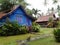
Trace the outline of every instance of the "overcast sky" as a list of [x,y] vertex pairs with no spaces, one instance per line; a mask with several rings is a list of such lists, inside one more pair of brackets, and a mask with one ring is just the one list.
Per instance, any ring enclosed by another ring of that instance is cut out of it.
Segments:
[[41,10],[41,12],[46,13],[49,7],[51,9],[53,6],[55,10],[57,7],[56,5],[60,5],[60,0],[59,1],[57,4],[51,4],[54,2],[51,0],[47,0],[47,6],[44,5],[44,0],[26,0],[27,4],[28,3],[32,5],[27,7],[30,9],[32,9],[33,8]]

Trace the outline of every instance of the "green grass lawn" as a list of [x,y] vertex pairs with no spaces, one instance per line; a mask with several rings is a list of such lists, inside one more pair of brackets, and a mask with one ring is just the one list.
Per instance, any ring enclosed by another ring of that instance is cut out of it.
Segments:
[[6,37],[0,37],[0,45],[17,45],[16,41],[19,40],[25,40],[28,36],[32,35],[30,36],[35,36],[32,34],[27,34],[23,35],[19,35]]
[[47,34],[52,34],[53,33],[53,29],[55,28],[40,28],[40,33]]
[[48,37],[46,38],[37,40],[27,43],[30,45],[60,45],[60,43],[55,42],[54,38],[52,37]]
[[[23,40],[27,39],[28,36],[34,37],[38,35],[36,34],[41,34],[39,35],[44,34],[52,34],[53,30],[53,28],[43,28],[39,29],[42,30],[38,33],[34,34],[28,34],[20,35],[12,36],[4,37],[0,37],[0,45],[17,45],[17,42],[15,41],[19,40]],[[55,44],[60,45],[54,41],[54,38],[49,38],[51,37],[47,38],[41,39],[34,41],[33,41],[28,44],[35,45],[46,45],[44,44],[49,45],[47,44],[51,43],[51,45],[57,45]]]
[[[51,37],[48,37],[41,39],[29,42],[27,43],[30,45],[60,45],[60,43],[55,42],[54,36],[50,36]],[[42,28],[41,31],[42,34],[52,34],[53,35],[53,28]]]

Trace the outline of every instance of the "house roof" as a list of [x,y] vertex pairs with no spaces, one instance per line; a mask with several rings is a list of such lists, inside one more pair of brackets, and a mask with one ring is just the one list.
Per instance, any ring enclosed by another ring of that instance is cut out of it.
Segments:
[[39,17],[35,22],[42,22],[49,21],[50,17],[54,20],[56,20],[55,14],[51,13],[51,14],[44,16]]
[[15,7],[14,5],[12,9],[11,7],[11,11],[7,13],[4,13],[4,11],[2,12],[0,12],[0,18],[1,20],[4,16],[8,16],[8,14],[10,14],[14,11],[19,7],[21,7],[24,11],[26,15],[27,16],[33,21],[37,20],[36,19],[30,15],[27,14],[24,9],[21,5],[15,5]]
[[3,13],[6,11],[0,12],[0,19],[5,16],[13,12],[18,6],[13,6],[13,8],[11,8],[11,11],[7,13]]

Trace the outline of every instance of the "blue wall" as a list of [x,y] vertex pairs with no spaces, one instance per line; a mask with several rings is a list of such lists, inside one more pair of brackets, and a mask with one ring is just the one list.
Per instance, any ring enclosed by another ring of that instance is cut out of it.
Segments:
[[[28,18],[28,15],[27,17],[24,11],[21,7],[19,7],[15,10],[10,14],[9,13],[7,17],[10,19],[11,22],[17,21],[18,23],[18,24],[22,25],[31,26],[32,21],[30,20],[32,19]],[[0,20],[0,24],[2,21],[3,23],[6,21],[6,17],[4,17]]]

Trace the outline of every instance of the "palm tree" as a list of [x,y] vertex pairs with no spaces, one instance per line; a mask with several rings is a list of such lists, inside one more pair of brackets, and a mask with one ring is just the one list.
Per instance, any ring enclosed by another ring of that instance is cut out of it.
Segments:
[[53,2],[54,4],[58,2],[58,0],[53,0]]
[[54,12],[54,8],[52,6],[51,11],[53,14]]
[[32,12],[35,16],[36,19],[37,17],[36,18],[37,14],[40,14],[38,12],[42,10],[34,9],[33,7]]
[[57,6],[57,12],[59,12],[60,10],[60,6],[58,4]]
[[47,5],[47,0],[44,0],[44,5]]
[[57,9],[58,14],[60,17],[60,6],[58,4]]
[[50,9],[48,7],[47,14],[51,13],[50,12]]

